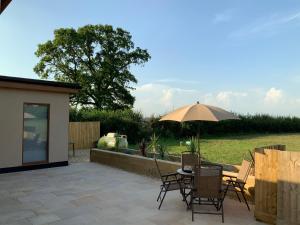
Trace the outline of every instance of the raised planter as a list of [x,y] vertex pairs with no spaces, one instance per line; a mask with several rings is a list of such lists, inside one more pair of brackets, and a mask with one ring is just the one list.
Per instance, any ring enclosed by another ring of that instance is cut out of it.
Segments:
[[[108,150],[92,149],[91,148],[90,159],[91,162],[95,162],[122,169],[128,171],[140,174],[159,178],[159,175],[155,166],[153,159],[137,155],[132,155]],[[163,160],[158,160],[158,163],[163,174],[164,173],[173,172],[180,168],[180,163],[176,162],[172,162]]]
[[[113,152],[115,151],[97,149],[93,148],[95,149],[91,149],[90,156],[90,161],[103,164],[121,169],[132,172],[148,176],[160,178],[158,173],[153,159],[137,155],[132,155],[119,152]],[[180,162],[174,162],[163,160],[157,160],[162,173],[167,173],[175,171],[182,166]],[[253,202],[254,196],[254,188],[255,180],[254,176],[249,176],[246,185],[246,192],[249,200]],[[223,171],[224,174],[229,175],[236,175],[236,172],[227,171]]]

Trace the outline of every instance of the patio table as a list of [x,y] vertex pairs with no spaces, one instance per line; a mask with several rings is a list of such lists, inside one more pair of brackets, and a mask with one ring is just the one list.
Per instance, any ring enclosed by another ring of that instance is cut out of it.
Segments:
[[193,177],[194,175],[194,171],[190,172],[192,173],[186,172],[181,168],[179,168],[178,170],[177,168],[177,173],[184,176]]
[[[194,175],[194,171],[193,171],[189,173],[190,172],[185,172],[182,168],[178,168],[180,169],[177,169],[177,173],[183,176],[184,177],[185,177],[189,178],[191,183],[190,184],[190,188],[192,188],[192,184],[191,184],[193,181]],[[188,198],[186,197],[191,196],[191,191],[192,191],[191,189],[189,193],[185,193],[185,190],[184,192],[185,198]],[[187,209],[190,209],[191,207],[191,198],[189,202],[188,200],[188,204]]]

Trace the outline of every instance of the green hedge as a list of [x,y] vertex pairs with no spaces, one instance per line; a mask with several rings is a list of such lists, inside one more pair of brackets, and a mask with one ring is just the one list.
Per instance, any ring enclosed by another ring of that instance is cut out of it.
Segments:
[[239,115],[240,120],[228,120],[217,122],[206,122],[200,121],[180,123],[174,122],[169,121],[159,122],[159,117],[153,117],[149,120],[154,131],[162,136],[169,137],[187,137],[195,135],[199,129],[201,135],[211,135],[242,134],[265,133],[293,133],[300,132],[300,118],[294,117],[283,117],[281,116],[275,117],[268,115],[262,115],[258,114],[256,115]]
[[150,135],[154,132],[161,137],[185,138],[197,135],[198,128],[200,131],[200,135],[223,135],[267,133],[293,133],[300,132],[300,118],[294,117],[283,117],[281,116],[275,117],[267,115],[240,115],[240,120],[231,120],[216,122],[188,122],[182,123],[167,121],[159,122],[160,117],[156,117],[144,118],[142,113],[131,110],[102,111],[95,109],[86,109],[76,110],[72,109],[70,112],[70,121],[101,121],[101,136],[109,132],[116,132],[128,135],[128,141],[131,145],[139,142],[144,138],[149,139]]
[[111,111],[92,109],[83,109],[79,110],[71,109],[70,112],[70,122],[83,121],[100,121],[101,135],[105,135],[109,132],[116,132],[120,134],[124,134],[127,135],[128,141],[130,143],[135,143],[139,142],[143,138],[148,136],[152,133],[148,123],[145,122],[141,113],[130,110],[121,110]]

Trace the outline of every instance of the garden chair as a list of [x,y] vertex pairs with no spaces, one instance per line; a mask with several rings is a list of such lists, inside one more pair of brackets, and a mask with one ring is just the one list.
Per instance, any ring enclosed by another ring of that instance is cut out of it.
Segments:
[[226,195],[228,191],[232,191],[236,193],[238,199],[241,203],[241,200],[239,194],[240,192],[242,196],[249,211],[250,211],[250,208],[248,204],[247,200],[245,196],[245,185],[248,177],[251,171],[251,170],[253,163],[252,161],[250,162],[246,160],[243,160],[241,167],[237,175],[238,176],[223,175],[228,178],[226,181],[225,195]]
[[181,155],[182,170],[184,171],[188,170],[192,171],[193,170],[195,166],[199,164],[199,155],[196,153],[187,152],[183,152]]
[[[222,190],[222,174],[223,168],[219,165],[207,164],[200,167],[200,165],[196,165],[194,171],[194,180],[191,198],[192,217],[192,221],[194,221],[194,214],[213,214],[222,216],[222,222],[224,222],[224,216],[223,203],[224,193]],[[195,210],[197,204],[200,209],[200,205],[210,205],[216,207],[216,212],[212,211]]]
[[174,173],[162,174],[157,161],[156,157],[154,157],[154,159],[156,166],[158,172],[161,179],[162,183],[160,187],[160,192],[157,198],[157,202],[160,201],[158,209],[160,209],[163,202],[165,198],[167,192],[179,190],[183,198],[183,199],[186,203],[188,205],[183,191],[184,187],[184,183],[182,183],[182,180],[179,174],[178,173]]
[[[191,172],[193,171],[195,166],[198,165],[199,165],[199,155],[196,153],[192,153],[189,151],[185,151],[187,152],[182,152],[181,157],[182,171],[187,172]],[[183,178],[182,176],[182,181],[185,185],[185,188],[183,189],[183,193],[185,196],[186,199],[191,193],[191,188],[193,180],[193,176],[184,176]],[[190,190],[187,192],[186,194],[186,190]]]

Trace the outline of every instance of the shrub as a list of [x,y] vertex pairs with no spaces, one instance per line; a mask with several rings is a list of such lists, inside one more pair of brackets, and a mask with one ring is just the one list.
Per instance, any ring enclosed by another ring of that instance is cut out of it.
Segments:
[[189,140],[189,145],[187,145],[187,150],[191,152],[192,154],[199,153],[200,153],[200,142],[199,138],[195,137],[191,137],[190,142]]
[[97,144],[97,148],[105,148],[103,149],[107,148],[108,144],[105,140],[99,140],[99,142]]
[[281,133],[296,132],[300,132],[300,118],[296,117],[282,116],[273,116],[261,114],[255,115],[239,115],[240,120],[228,120],[217,122],[213,122],[199,121],[179,123],[177,122],[167,121],[159,122],[160,117],[153,117],[149,120],[152,128],[160,137],[167,137],[184,138],[193,136],[197,134],[198,126],[200,127],[200,137],[203,135],[222,135],[264,133]]
[[167,154],[167,146],[165,145],[158,145],[157,149],[158,147],[158,154],[160,158],[161,159],[165,159],[165,158]]
[[159,136],[157,136],[154,132],[150,138],[150,142],[148,146],[148,149],[152,151],[154,153],[156,153],[158,149],[159,145]]
[[82,109],[78,110],[72,109],[70,111],[70,122],[95,121],[100,121],[101,136],[111,132],[127,135],[128,141],[130,143],[137,143],[143,139],[141,138],[148,137],[151,133],[151,128],[148,123],[144,120],[143,115],[139,112],[131,110],[119,110],[111,111],[107,110],[89,109]]
[[109,132],[113,132],[121,134],[126,134],[130,144],[140,143],[143,138],[146,142],[150,140],[150,148],[154,137],[150,137],[151,133],[153,133],[162,138],[175,138],[177,139],[190,137],[196,135],[198,130],[198,125],[200,128],[200,138],[204,135],[226,135],[260,133],[277,133],[300,132],[300,118],[296,117],[271,116],[262,114],[252,115],[239,115],[240,120],[229,120],[217,122],[209,122],[199,121],[179,123],[177,122],[167,121],[159,122],[160,117],[151,116],[150,118],[144,118],[141,112],[130,110],[118,110],[112,111],[92,109],[79,109],[81,110],[70,109],[70,121],[100,121],[101,135],[105,135]]

